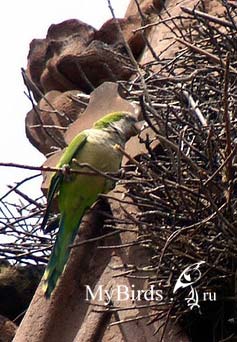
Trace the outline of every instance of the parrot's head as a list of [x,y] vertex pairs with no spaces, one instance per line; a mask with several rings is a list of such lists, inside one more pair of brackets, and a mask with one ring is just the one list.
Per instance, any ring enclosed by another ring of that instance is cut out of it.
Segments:
[[93,127],[97,129],[101,129],[109,131],[109,132],[118,134],[122,139],[126,141],[130,139],[130,137],[134,136],[138,134],[141,128],[140,126],[139,128],[139,123],[135,116],[128,112],[120,111],[122,112],[114,112],[106,115],[96,122],[95,122]]

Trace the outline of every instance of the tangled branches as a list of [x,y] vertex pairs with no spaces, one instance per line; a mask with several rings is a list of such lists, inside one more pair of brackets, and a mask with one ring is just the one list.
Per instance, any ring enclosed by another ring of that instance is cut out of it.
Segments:
[[[148,153],[140,157],[140,167],[131,176],[132,181],[128,185],[127,195],[137,204],[138,210],[136,220],[141,235],[147,237],[152,241],[146,246],[154,252],[148,270],[152,272],[149,282],[163,291],[168,313],[179,318],[186,312],[185,291],[171,303],[174,287],[182,271],[190,265],[202,261],[206,262],[202,267],[202,276],[198,284],[200,291],[215,291],[221,302],[229,302],[230,297],[234,298],[237,247],[236,232],[237,215],[236,170],[236,135],[237,93],[236,75],[237,71],[236,8],[226,7],[225,17],[221,18],[212,17],[202,11],[182,9],[192,17],[189,33],[184,38],[185,20],[183,16],[176,21],[175,26],[181,35],[176,39],[186,47],[178,51],[174,58],[156,60],[144,68],[145,91],[140,86],[142,82],[139,77],[125,86],[130,92],[129,98],[141,103],[144,116],[155,136],[153,139],[147,137],[140,142],[146,145]],[[154,142],[157,147],[153,149]]]
[[[39,176],[39,174],[26,178],[21,182],[17,183],[14,187],[10,186],[10,189],[1,197],[0,202],[0,257],[1,261],[7,261],[12,263],[31,264],[43,264],[47,263],[47,258],[51,245],[51,238],[46,236],[40,231],[39,226],[44,206],[42,198],[43,196],[33,199],[21,191],[20,186],[27,182],[28,186],[32,180]],[[19,197],[17,201],[15,199]]]

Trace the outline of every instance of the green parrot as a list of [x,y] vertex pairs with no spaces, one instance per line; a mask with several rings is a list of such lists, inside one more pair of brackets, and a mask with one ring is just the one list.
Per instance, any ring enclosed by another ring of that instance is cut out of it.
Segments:
[[[122,111],[108,114],[96,122],[91,129],[87,129],[78,134],[68,146],[57,164],[57,168],[65,168],[65,172],[55,172],[52,176],[49,188],[47,200],[48,204],[46,210],[41,226],[42,230],[46,226],[51,207],[52,201],[55,195],[58,194],[58,201],[60,216],[59,229],[54,247],[43,277],[43,291],[46,298],[49,298],[57,283],[59,278],[63,271],[69,256],[70,250],[69,246],[73,243],[83,216],[97,199],[99,194],[106,193],[112,189],[114,185],[112,181],[100,174],[92,175],[70,173],[69,168],[80,170],[78,163],[86,163],[103,172],[117,172],[120,168],[123,155],[120,150],[115,148],[116,144],[124,148],[125,144],[131,136],[138,134],[137,120],[131,113]],[[92,171],[87,167],[81,169],[84,172]]]

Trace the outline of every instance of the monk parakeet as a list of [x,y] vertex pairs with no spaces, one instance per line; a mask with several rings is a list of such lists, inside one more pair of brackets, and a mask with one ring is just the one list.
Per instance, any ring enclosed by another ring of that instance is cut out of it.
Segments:
[[[137,121],[134,116],[127,112],[114,112],[103,117],[95,123],[91,129],[87,129],[78,134],[72,141],[66,149],[57,165],[58,168],[65,168],[65,172],[55,172],[52,176],[47,197],[48,205],[42,223],[42,229],[44,229],[49,215],[52,202],[55,195],[58,194],[58,203],[60,214],[59,230],[53,250],[47,266],[43,276],[43,290],[46,297],[50,296],[56,285],[59,278],[63,271],[69,256],[70,250],[69,246],[73,243],[83,216],[97,199],[99,194],[106,193],[112,189],[114,184],[107,178],[100,174],[90,175],[70,173],[69,168],[76,169],[80,169],[79,163],[86,163],[103,172],[117,172],[120,168],[122,157],[122,152],[115,148],[116,144],[124,148],[125,143],[133,136],[137,134],[138,130],[136,125]],[[84,167],[80,170],[86,172],[91,172],[91,169]]]

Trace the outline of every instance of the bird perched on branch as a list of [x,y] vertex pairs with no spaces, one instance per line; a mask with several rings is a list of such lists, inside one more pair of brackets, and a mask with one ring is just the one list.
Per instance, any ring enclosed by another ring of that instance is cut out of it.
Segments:
[[[41,226],[42,230],[46,226],[52,203],[54,196],[58,194],[58,202],[60,214],[59,230],[53,250],[43,276],[43,290],[46,297],[49,298],[57,283],[59,278],[63,271],[69,256],[70,250],[69,246],[73,243],[83,216],[97,199],[99,194],[106,193],[112,189],[114,185],[110,179],[103,175],[104,172],[116,172],[119,170],[123,156],[120,149],[116,149],[116,144],[124,148],[125,144],[130,138],[138,133],[137,120],[130,112],[114,112],[103,117],[95,123],[91,129],[84,130],[75,137],[66,149],[57,165],[63,171],[58,171],[54,173],[51,179],[47,200],[48,202],[46,211]],[[71,169],[76,169],[82,172],[81,174],[71,171]],[[79,164],[88,164],[83,166]]]

